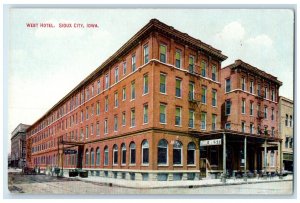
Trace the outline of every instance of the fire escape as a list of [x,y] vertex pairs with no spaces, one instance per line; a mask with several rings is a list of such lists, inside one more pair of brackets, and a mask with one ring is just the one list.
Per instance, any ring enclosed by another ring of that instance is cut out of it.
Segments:
[[256,104],[260,107],[257,110],[257,125],[258,130],[257,134],[262,135],[268,136],[266,135],[268,135],[268,131],[264,130],[263,132],[262,129],[262,122],[264,118],[264,114],[263,107],[261,104],[263,103],[264,97],[265,92],[263,90],[259,90],[261,91],[258,91],[258,95],[257,96],[258,100],[258,104]]

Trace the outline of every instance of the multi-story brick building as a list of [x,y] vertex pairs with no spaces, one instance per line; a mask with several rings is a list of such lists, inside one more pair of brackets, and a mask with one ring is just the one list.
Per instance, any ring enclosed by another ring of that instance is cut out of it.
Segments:
[[26,131],[29,126],[21,123],[16,127],[12,133],[11,138],[11,166],[14,167],[22,168],[25,165],[26,161]]
[[[281,142],[278,131],[279,112],[279,87],[283,84],[277,78],[240,60],[236,60],[235,63],[221,69],[221,80],[224,93],[222,108],[222,127],[235,135],[228,141],[227,162],[227,169],[243,170],[245,166],[245,160],[244,153],[251,154],[247,160],[247,170],[255,172],[262,170],[267,171],[280,171],[277,167],[276,158],[278,154],[278,148]],[[246,152],[244,148],[245,137],[247,140]]]
[[[190,36],[154,19],[152,20],[139,31],[114,54],[79,84],[28,129],[29,166],[39,166],[42,170],[51,165],[66,169],[81,168],[89,171],[90,175],[137,180],[174,180],[197,179],[201,176],[243,170],[258,171],[262,169],[262,156],[266,157],[266,151],[276,148],[279,140],[276,122],[278,118],[278,90],[281,83],[274,77],[243,62],[239,61],[221,70],[221,62],[227,58],[222,52]],[[64,149],[74,149],[76,153],[71,155]],[[262,116],[261,108],[267,109]],[[266,95],[261,89],[266,87]],[[266,148],[260,147],[263,142]],[[229,77],[231,82],[225,83]],[[253,108],[259,104],[260,108]]]
[[[52,164],[67,169],[79,167],[89,171],[91,175],[96,175],[130,179],[157,180],[197,179],[199,175],[199,137],[196,133],[220,130],[221,87],[220,78],[221,62],[227,58],[218,50],[192,37],[154,19],[152,20],[139,31],[114,54],[62,99],[28,129],[28,139],[31,150],[29,166],[38,166],[43,169]],[[78,154],[71,155],[63,154],[62,147],[76,149]]]
[[283,142],[282,150],[283,160],[283,164],[284,170],[291,171],[293,171],[293,140],[294,142],[293,129],[294,124],[293,119],[293,101],[287,98],[280,96],[279,101],[279,130],[280,136]]

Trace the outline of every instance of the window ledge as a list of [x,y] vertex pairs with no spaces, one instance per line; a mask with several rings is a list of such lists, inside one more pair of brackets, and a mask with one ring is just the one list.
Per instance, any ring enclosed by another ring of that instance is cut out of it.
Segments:
[[141,166],[149,166],[149,164],[141,164]]
[[176,127],[180,127],[181,129],[182,125],[173,125]]
[[136,164],[129,164],[129,166],[136,166]]
[[160,94],[168,96],[167,95],[169,94],[160,92]]
[[167,125],[167,123],[161,123],[160,121],[160,124],[165,125]]
[[130,102],[134,101],[136,99],[131,99]]
[[135,128],[137,126],[130,126],[130,128]]
[[184,165],[182,164],[174,164],[172,165],[177,167],[178,166],[182,167]]
[[149,94],[149,92],[147,93],[143,93],[142,96],[145,96]]
[[144,123],[141,125],[148,125],[150,123]]
[[164,167],[168,167],[170,165],[166,164],[159,164],[156,166]]
[[195,167],[197,165],[195,164],[187,164],[187,166],[191,166]]

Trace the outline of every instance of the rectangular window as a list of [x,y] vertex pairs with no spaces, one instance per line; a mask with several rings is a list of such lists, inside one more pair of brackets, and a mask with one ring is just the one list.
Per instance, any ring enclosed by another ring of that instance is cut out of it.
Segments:
[[175,89],[176,93],[176,97],[179,97],[180,99],[181,95],[181,82],[182,80],[178,78],[176,78],[176,91]]
[[212,106],[215,107],[217,106],[217,90],[213,89],[212,92]]
[[166,53],[167,49],[166,46],[161,44],[160,47],[160,61],[164,63],[166,63]]
[[100,105],[99,100],[96,105],[96,114],[99,115],[100,115]]
[[149,50],[148,45],[145,45],[144,48],[144,64],[148,63],[149,59]]
[[189,71],[190,73],[194,73],[194,56],[189,56]]
[[286,137],[285,142],[285,148],[287,149],[289,145],[289,137]]
[[109,87],[109,77],[108,72],[105,76],[105,89],[108,89]]
[[114,119],[114,130],[115,132],[118,131],[118,118],[115,114]]
[[273,126],[271,129],[271,134],[273,138],[275,134],[275,128]]
[[143,93],[146,94],[149,92],[149,87],[148,83],[149,85],[148,78],[148,74],[147,74],[145,75],[144,76],[144,84]]
[[226,123],[225,125],[225,129],[230,130],[231,128],[231,123]]
[[134,100],[136,95],[135,94],[135,81],[132,81],[131,84],[131,100]]
[[245,130],[245,122],[242,122],[241,125],[242,131],[244,134]]
[[144,124],[148,123],[148,104],[145,104],[144,107],[143,118]]
[[217,115],[216,114],[212,114],[212,130],[216,130],[216,123]]
[[87,124],[86,129],[86,139],[88,139],[89,135],[89,128]]
[[86,107],[86,120],[90,119],[89,118],[89,107]]
[[94,114],[94,104],[92,104],[91,107],[91,116],[95,115]]
[[206,77],[206,73],[207,63],[204,61],[202,61],[201,64],[201,76]]
[[177,68],[181,68],[181,51],[177,50],[176,49],[175,58],[175,65]]
[[268,87],[265,87],[264,98],[267,99],[268,99]]
[[267,119],[267,107],[265,105],[264,110],[264,118]]
[[250,115],[253,116],[254,106],[253,102],[250,102]]
[[189,82],[189,100],[192,101],[194,100],[194,83],[193,82]]
[[136,69],[136,56],[134,55],[132,55],[132,71],[133,73]]
[[[89,99],[89,89],[87,87],[86,91],[86,95],[85,95],[87,102]],[[67,107],[67,106],[66,105],[66,107]],[[66,111],[67,113],[67,110]]]
[[165,95],[166,91],[166,75],[162,73],[160,75],[160,93],[164,93]]
[[253,123],[250,123],[250,134],[253,134],[254,130],[254,126]]
[[274,109],[272,107],[271,112],[271,120],[274,120]]
[[201,130],[206,130],[206,112],[202,112],[201,115]]
[[241,78],[241,82],[242,90],[245,91],[246,89],[246,79],[245,78]]
[[175,114],[175,125],[177,126],[181,126],[181,107],[176,107]]
[[92,98],[94,95],[94,87],[93,85],[91,90]]
[[99,136],[100,136],[100,127],[99,122],[97,122],[96,127],[96,135]]
[[230,92],[231,90],[231,83],[230,78],[225,80],[227,81],[225,82],[226,84],[226,92]]
[[125,61],[123,64],[123,75],[125,75],[127,71],[127,65]]
[[117,107],[118,107],[118,92],[115,92],[114,97],[114,106]]
[[122,92],[122,99],[123,101],[126,100],[126,87],[123,87]]
[[254,91],[254,82],[252,81],[250,81],[250,93],[252,93],[253,95]]
[[115,82],[116,84],[119,80],[119,71],[118,67],[116,68],[115,69]]
[[203,104],[206,104],[206,98],[207,88],[204,86],[202,86],[201,98],[203,98],[201,100]]
[[91,135],[95,134],[94,133],[94,127],[92,123],[91,125]]
[[194,128],[194,110],[189,110],[189,128]]
[[242,101],[242,114],[245,114],[245,103],[246,103],[244,98]]
[[131,127],[135,127],[135,108],[132,108],[131,111]]
[[213,81],[217,81],[217,69],[216,65],[213,65],[212,68],[212,79]]
[[271,94],[271,100],[274,101],[275,101],[275,91],[276,90],[272,89]]
[[230,100],[226,100],[225,103],[225,115],[230,115],[231,109],[231,101]]
[[261,96],[261,92],[259,91],[261,91],[261,87],[259,83],[257,86],[257,95],[260,96]]
[[100,94],[100,80],[98,80],[97,85],[97,94]]
[[166,122],[166,105],[161,103],[160,106],[160,123],[161,123],[165,124]]
[[126,124],[126,115],[125,111],[123,112],[122,113],[122,126],[125,126]]
[[104,121],[104,134],[107,134],[108,132],[108,121],[106,118]]
[[108,112],[108,96],[106,96],[105,99],[105,112]]

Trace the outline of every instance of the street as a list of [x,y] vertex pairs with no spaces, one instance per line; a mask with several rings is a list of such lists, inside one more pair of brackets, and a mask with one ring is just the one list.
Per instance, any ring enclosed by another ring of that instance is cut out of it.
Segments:
[[140,194],[156,194],[160,195],[169,194],[200,194],[204,195],[215,194],[254,194],[252,195],[259,194],[288,195],[292,194],[293,182],[288,181],[261,183],[247,184],[233,185],[219,186],[201,187],[187,188],[189,187],[173,188],[163,188],[141,189],[130,188],[115,186],[109,186],[108,184],[84,181],[75,179],[65,178],[60,178],[42,175],[22,175],[19,173],[9,173],[8,182],[8,187],[12,194],[18,193],[33,194],[45,194],[49,195],[54,194]]

